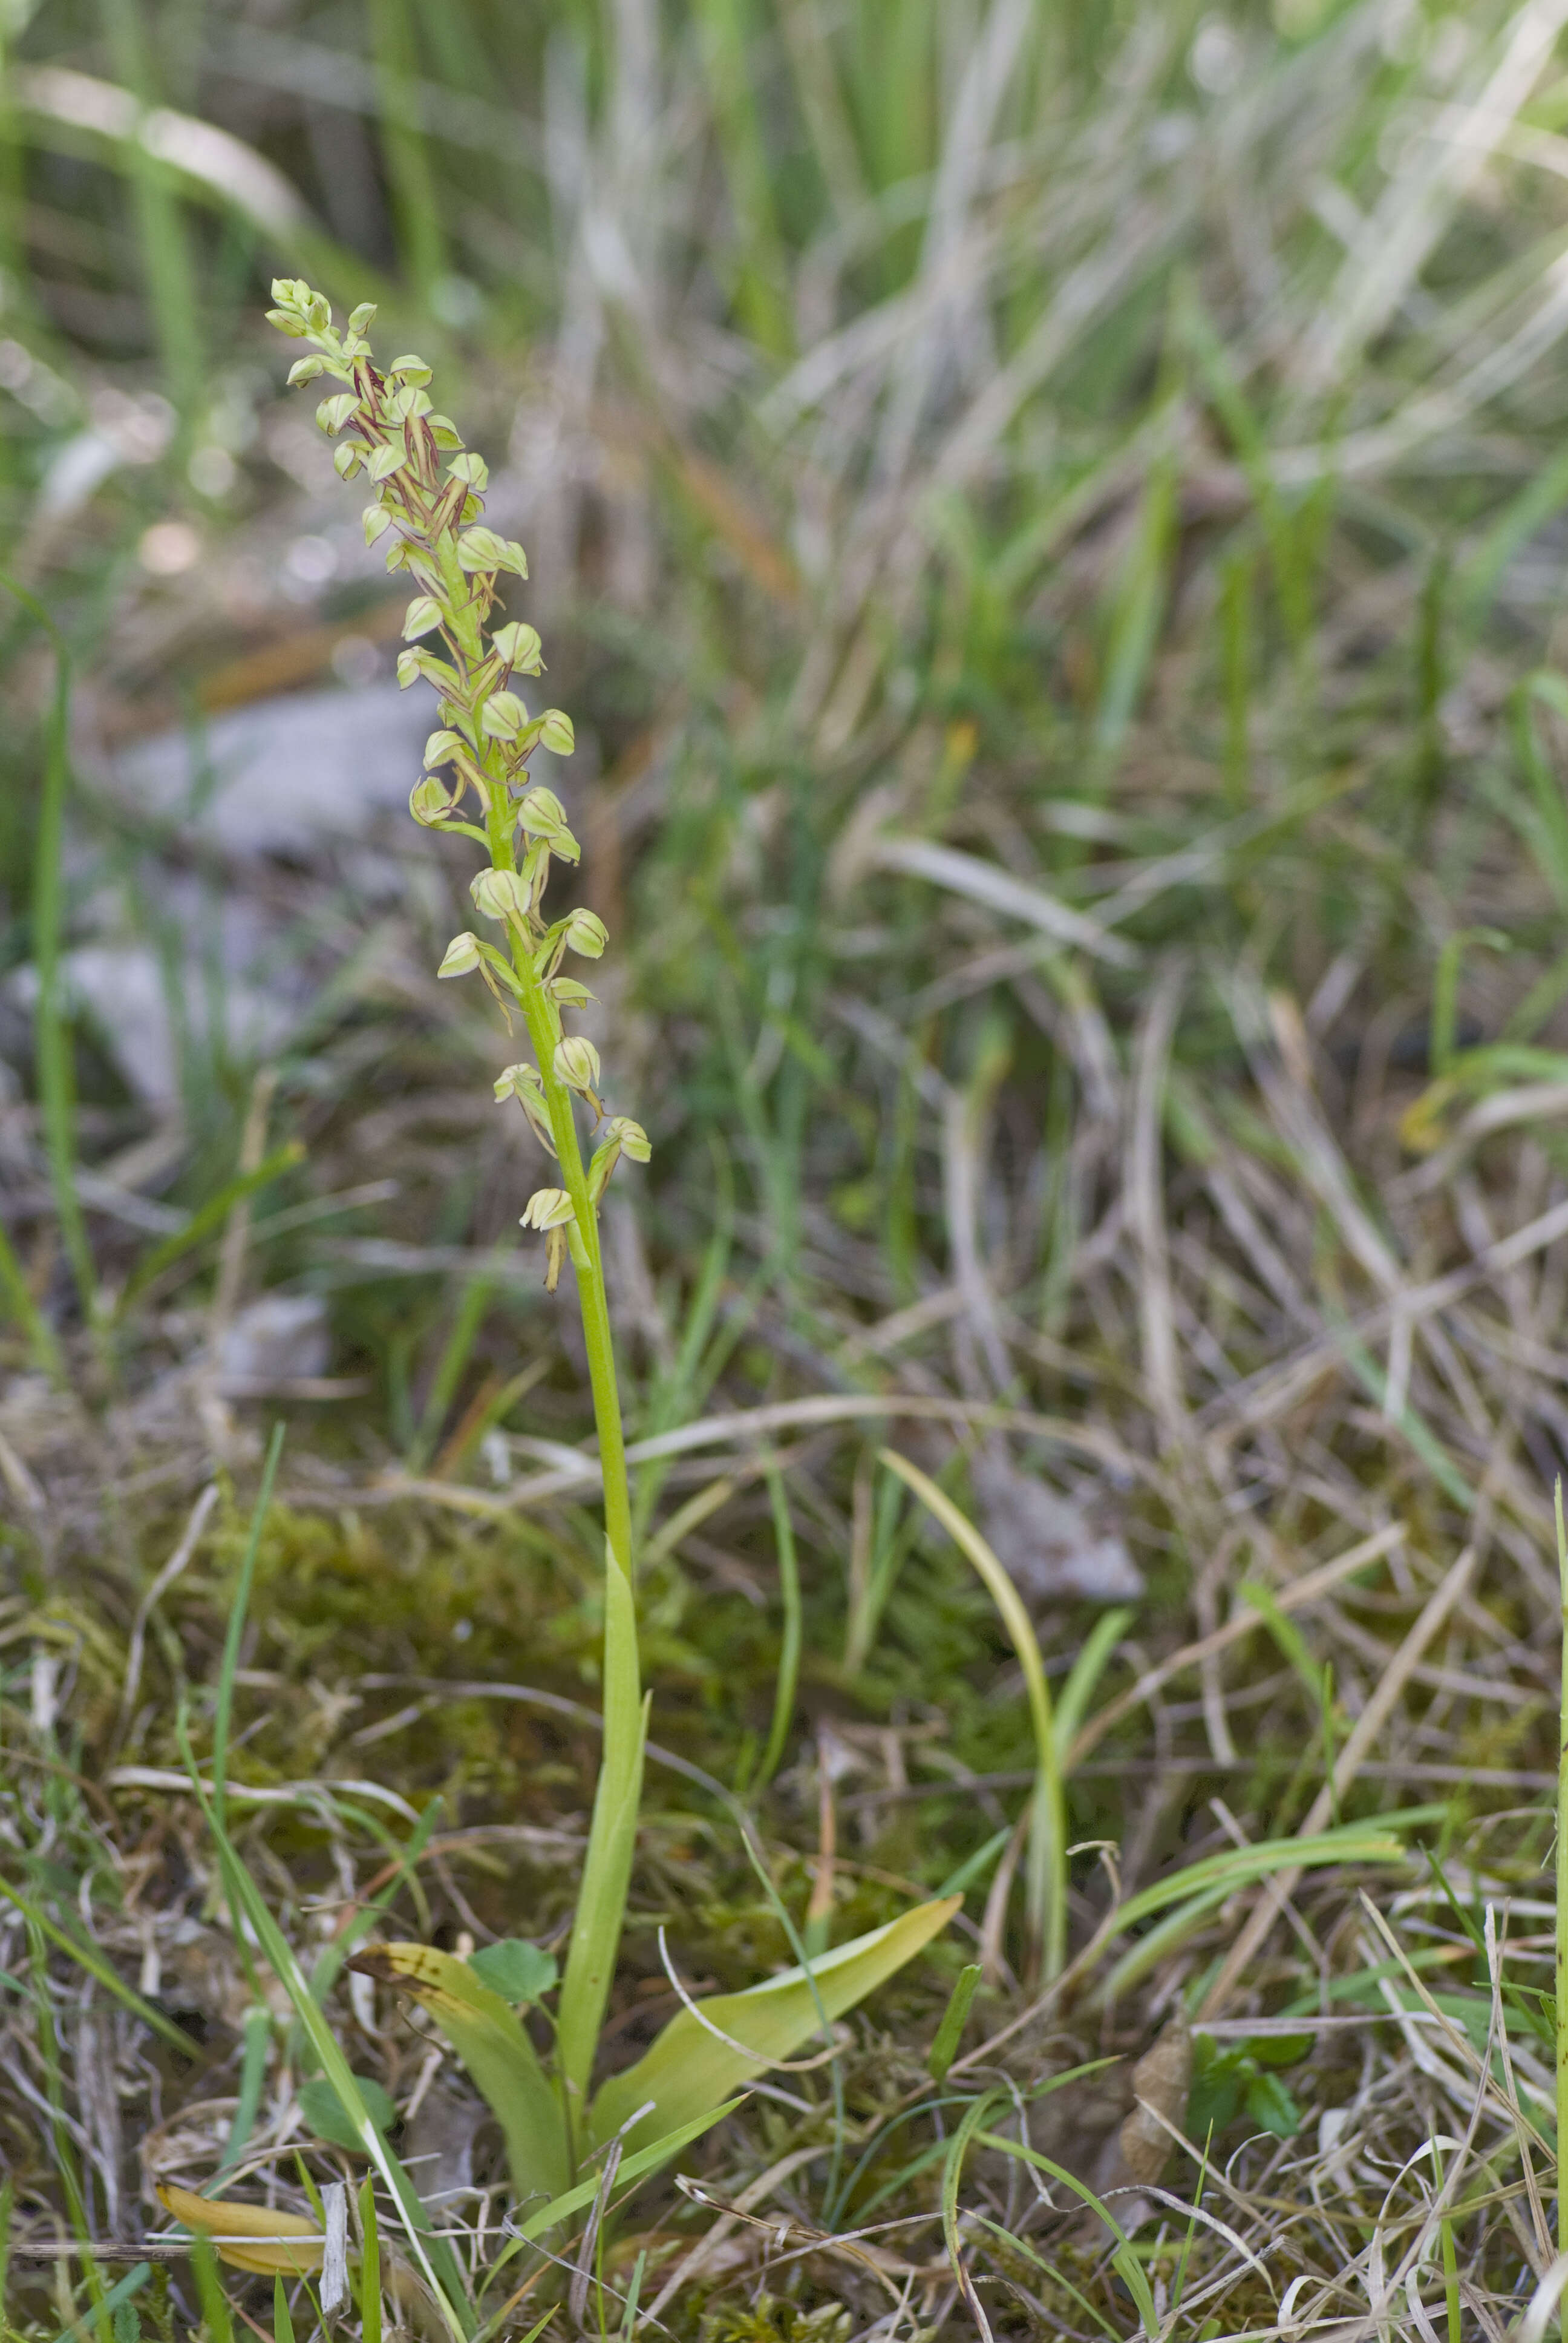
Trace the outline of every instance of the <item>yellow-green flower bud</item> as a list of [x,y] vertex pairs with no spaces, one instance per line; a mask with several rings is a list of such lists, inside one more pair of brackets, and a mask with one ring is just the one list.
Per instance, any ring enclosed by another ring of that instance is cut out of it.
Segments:
[[448,468],[451,477],[463,480],[475,492],[482,492],[488,487],[488,469],[484,458],[477,453],[465,453],[457,456]]
[[493,1086],[498,1102],[515,1096],[521,1105],[536,1135],[550,1154],[557,1153],[540,1074],[530,1063],[508,1065]]
[[357,393],[349,391],[325,399],[317,407],[316,420],[318,427],[329,436],[336,436],[354,415],[359,404]]
[[363,524],[365,539],[367,546],[374,544],[391,525],[392,515],[386,508],[378,504],[373,504],[364,508]]
[[432,380],[433,369],[417,354],[407,354],[393,361],[387,370],[389,378],[396,377],[406,383],[421,386]]
[[546,1188],[533,1192],[520,1218],[519,1225],[542,1231],[564,1226],[575,1218],[575,1211],[569,1192],[558,1188]]
[[427,775],[415,784],[409,798],[409,810],[414,819],[423,826],[429,826],[440,820],[450,809],[453,802],[452,797],[441,781],[434,774]]
[[478,527],[464,530],[457,539],[457,557],[461,567],[467,573],[508,570],[526,578],[528,575],[527,560],[522,547],[515,541],[505,540],[489,529]]
[[443,729],[436,731],[427,737],[424,749],[422,762],[427,769],[444,763],[465,751],[466,744],[460,735],[454,731]]
[[600,1080],[600,1064],[598,1051],[585,1037],[574,1036],[565,1039],[556,1046],[553,1056],[554,1071],[560,1081],[581,1095],[592,1097]]
[[454,670],[428,651],[418,648],[411,648],[399,654],[396,672],[399,689],[406,689],[421,677],[433,682],[440,689],[454,681]]
[[547,787],[538,786],[529,789],[518,801],[515,814],[526,835],[545,840],[551,851],[566,860],[576,862],[581,853],[577,840],[566,824],[565,814],[559,800]]
[[559,709],[548,709],[543,718],[540,737],[544,746],[555,755],[568,756],[573,753],[575,747],[575,732],[570,718]]
[[382,482],[407,466],[409,459],[407,447],[392,440],[375,448],[368,458],[367,469],[370,478],[378,483]]
[[440,623],[443,614],[437,602],[430,596],[418,596],[408,604],[402,630],[404,641],[412,641],[428,633]]
[[480,728],[487,736],[505,741],[514,739],[528,719],[527,707],[515,694],[504,690],[491,694],[480,711]]
[[361,466],[365,453],[363,444],[357,440],[343,442],[334,452],[334,467],[338,476],[346,480],[352,478]]
[[311,355],[294,362],[286,378],[287,387],[299,387],[319,377],[327,368],[326,358],[318,355]]
[[645,1162],[649,1159],[651,1149],[642,1127],[628,1118],[616,1117],[606,1125],[603,1140],[594,1153],[587,1173],[589,1196],[597,1203],[602,1195],[623,1151],[634,1161]]
[[642,1126],[634,1120],[627,1117],[616,1117],[606,1126],[606,1137],[615,1141],[632,1161],[647,1163],[651,1157],[651,1145]]
[[578,908],[568,915],[564,933],[566,945],[581,956],[597,959],[602,955],[608,942],[608,931],[602,920],[588,910]]
[[349,333],[357,336],[364,334],[377,315],[377,305],[367,302],[358,305],[351,313],[347,325]]
[[479,940],[471,931],[464,931],[450,940],[437,973],[440,979],[453,978],[470,971],[479,966],[481,957]]
[[532,675],[539,673],[543,667],[541,640],[536,629],[523,622],[511,622],[495,630],[491,639],[493,649],[508,669]]
[[528,891],[516,871],[490,869],[478,872],[471,882],[470,893],[477,909],[487,917],[499,920],[510,918],[519,922],[527,922],[529,903]]

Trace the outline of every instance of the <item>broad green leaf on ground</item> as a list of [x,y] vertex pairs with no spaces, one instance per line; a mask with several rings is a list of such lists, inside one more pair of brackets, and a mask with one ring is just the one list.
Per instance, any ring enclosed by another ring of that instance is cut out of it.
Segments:
[[468,1966],[485,1985],[513,2006],[539,2000],[558,1980],[558,1966],[555,1956],[528,1940],[504,1939],[468,1955]]
[[[303,2085],[299,2094],[302,2117],[315,2136],[354,2153],[366,2153],[357,2122],[343,2103],[331,2081],[318,2075]],[[363,2105],[378,2130],[384,2134],[397,2119],[396,2106],[383,2087],[372,2077],[356,2075],[354,2078]]]
[[812,1963],[810,1978],[798,1966],[746,1991],[713,1997],[673,2018],[639,2062],[603,2084],[593,2102],[589,2136],[596,2146],[613,2137],[648,2102],[652,2109],[626,2132],[628,2147],[639,2147],[699,2116],[768,2066],[792,2057],[820,2027],[811,1981],[829,2020],[850,2009],[916,1955],[961,1907],[961,1896],[924,1904]]
[[420,2003],[447,2038],[503,2127],[514,2187],[521,2202],[543,2194],[552,2198],[566,2187],[569,2177],[559,2103],[521,2023],[506,2000],[481,1979],[466,1960],[416,1943],[399,1942],[367,1947],[349,1961],[352,1968],[405,1990]]

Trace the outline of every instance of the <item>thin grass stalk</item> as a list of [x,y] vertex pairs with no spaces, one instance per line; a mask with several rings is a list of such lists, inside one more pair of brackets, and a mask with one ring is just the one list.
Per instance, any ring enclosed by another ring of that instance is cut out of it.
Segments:
[[[1554,1946],[1557,2195],[1558,2254],[1568,2254],[1568,2184],[1564,2172],[1565,2144],[1568,2140],[1568,1535],[1565,1532],[1562,1480],[1554,1483],[1554,1516],[1560,1578],[1561,1630],[1560,1748],[1556,1803]],[[1563,2343],[1568,2343],[1568,2295],[1565,2291],[1559,2304],[1559,2327]]]
[[373,61],[380,100],[378,130],[392,190],[397,239],[404,262],[427,305],[446,270],[446,245],[428,138],[418,118],[418,69],[415,19],[405,0],[371,0],[369,14]]
[[774,1527],[784,1620],[773,1712],[768,1740],[753,1786],[759,1794],[767,1786],[781,1761],[795,1708],[802,1641],[802,1608],[799,1576],[792,1523],[781,1473],[776,1463],[769,1464],[766,1476]]
[[367,2175],[358,2193],[358,2210],[361,2236],[360,2303],[362,2343],[381,2343],[382,2312],[379,2240],[372,2178]]
[[956,1543],[986,1584],[1000,1614],[1023,1673],[1036,1748],[1036,1775],[1031,1797],[1025,1866],[1026,1903],[1031,1956],[1047,1985],[1059,1976],[1066,1961],[1066,1812],[1060,1755],[1042,1658],[1031,1622],[1013,1582],[979,1533],[933,1481],[895,1451],[882,1449],[879,1459],[904,1482]]
[[35,1364],[55,1380],[63,1373],[63,1361],[57,1342],[32,1293],[19,1259],[5,1230],[0,1227],[0,1298],[25,1335]]
[[295,1956],[212,1805],[192,1753],[183,1712],[176,1720],[176,1737],[195,1796],[218,1851],[220,1872],[236,1919],[247,1922],[261,1953],[289,1997],[313,2053],[358,2134],[360,2147],[382,2179],[397,2207],[408,2241],[439,2317],[455,2343],[465,2343],[474,2323],[462,2291],[461,2275],[448,2242],[428,2227],[423,2206],[404,2168],[370,2118],[355,2077]]
[[66,641],[38,598],[2,572],[0,582],[45,630],[55,654],[55,685],[45,729],[45,755],[34,863],[32,906],[34,962],[37,983],[35,1020],[35,1046],[46,1151],[61,1234],[87,1322],[95,1328],[99,1321],[97,1279],[75,1185],[74,1080],[69,1041],[60,1004],[60,949],[63,920],[62,860],[69,763],[67,744],[72,669]]
[[[126,144],[141,259],[169,397],[181,419],[180,443],[187,447],[195,410],[202,396],[204,374],[198,294],[184,219],[164,166],[139,136]],[[100,15],[116,75],[145,107],[153,108],[158,101],[139,0],[100,0]]]
[[64,2084],[58,2041],[49,1988],[45,1933],[29,1916],[26,1924],[40,2057],[44,2069],[45,2096],[51,2113],[52,2145],[73,2233],[82,2249],[84,2275],[91,2306],[90,2315],[103,2343],[110,2343],[111,2327],[104,2308],[106,2289],[93,2247],[92,2225],[71,2139],[65,2127]]
[[214,1711],[211,1795],[214,1810],[221,1825],[226,1819],[226,1763],[234,1684],[261,1536],[271,1502],[272,1492],[285,1437],[285,1425],[279,1421],[272,1433],[236,1588],[230,1603],[228,1623],[220,1665]]

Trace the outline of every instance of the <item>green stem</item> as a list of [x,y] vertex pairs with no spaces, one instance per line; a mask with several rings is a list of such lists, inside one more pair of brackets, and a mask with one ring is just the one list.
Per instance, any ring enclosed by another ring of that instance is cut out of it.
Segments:
[[511,940],[513,965],[522,990],[524,1011],[543,1085],[564,1188],[572,1199],[580,1247],[572,1247],[600,1454],[607,1534],[614,1559],[629,1582],[632,1575],[632,1526],[624,1436],[598,1233],[597,1208],[589,1195],[569,1091],[554,1071],[554,1051],[559,1031],[556,1013],[535,969],[527,941],[514,933]]

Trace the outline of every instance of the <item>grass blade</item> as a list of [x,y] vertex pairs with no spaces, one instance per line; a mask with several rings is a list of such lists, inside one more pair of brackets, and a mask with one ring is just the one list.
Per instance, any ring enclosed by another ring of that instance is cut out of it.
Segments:
[[976,2129],[975,2137],[979,2146],[1028,2163],[1068,2188],[1103,2222],[1117,2242],[1111,2259],[1135,2302],[1146,2336],[1153,2339],[1160,2332],[1160,2323],[1148,2278],[1125,2232],[1093,2189],[1035,2148],[997,2134]]
[[35,1903],[0,1877],[0,1896],[14,1906],[39,1934],[63,1950],[170,2046],[198,2064],[203,2054],[196,2040],[126,1984],[95,1946],[82,1942],[51,1919]]
[[1002,1618],[1024,1676],[1036,1747],[1037,1770],[1026,1871],[1027,1905],[1031,1937],[1039,1951],[1045,1981],[1060,1975],[1066,1954],[1066,1816],[1060,1755],[1043,1663],[1034,1628],[1014,1583],[988,1544],[949,1497],[926,1474],[896,1452],[883,1448],[879,1460],[904,1482],[956,1543],[985,1584]]
[[233,1208],[271,1183],[303,1160],[305,1150],[298,1141],[290,1141],[266,1158],[254,1171],[235,1176],[195,1212],[186,1222],[155,1247],[133,1268],[116,1306],[116,1319],[123,1319],[131,1305],[157,1278],[201,1242],[223,1229]]
[[784,1619],[773,1712],[768,1740],[753,1785],[759,1795],[771,1779],[782,1757],[794,1712],[802,1641],[802,1610],[799,1577],[792,1523],[781,1473],[776,1464],[770,1464],[766,1476],[772,1513]]
[[0,1299],[26,1336],[33,1357],[39,1367],[55,1380],[63,1373],[63,1360],[56,1339],[34,1298],[19,1260],[5,1231],[0,1226]]
[[226,1761],[234,1684],[260,1542],[285,1437],[285,1425],[280,1422],[274,1426],[265,1462],[261,1483],[252,1516],[247,1542],[231,1602],[214,1711],[211,1803],[221,1825],[226,1819]]
[[933,2083],[940,2088],[952,2065],[982,1972],[980,1964],[968,1964],[960,1973],[928,2056],[927,2067]]
[[[1560,1752],[1556,1807],[1554,1956],[1555,2010],[1555,2061],[1558,2175],[1558,2253],[1568,2253],[1568,2187],[1563,2186],[1563,2161],[1568,2138],[1568,1534],[1565,1531],[1561,1478],[1554,1483],[1553,1501],[1562,1605]],[[1568,2296],[1563,2295],[1560,2323],[1564,2343],[1568,2343]]]
[[360,2304],[362,2343],[381,2343],[382,2318],[379,2242],[372,2181],[367,2175],[361,2186],[357,2201],[361,2232]]
[[[53,2343],[77,2343],[95,2319],[111,2318],[123,2304],[130,2302],[146,2284],[152,2274],[152,2265],[145,2260],[137,2264],[104,2294],[103,2299],[93,2310],[63,2328],[53,2339]],[[10,2224],[10,2183],[0,2198],[0,2248],[8,2241]],[[0,2258],[0,2299],[3,2296],[5,2271],[4,2261]]]
[[358,2133],[361,2151],[369,2157],[397,2205],[414,2255],[441,2318],[456,2343],[464,2343],[473,2326],[455,2258],[446,2241],[430,2235],[417,2192],[369,2115],[347,2062],[289,1946],[250,1874],[239,1857],[203,1785],[181,1721],[178,1732],[193,1789],[216,1842],[226,1888],[237,1912],[248,1922],[257,1946],[291,2000],[311,2049]]
[[965,2156],[985,2118],[1002,2099],[1003,2094],[994,2091],[982,2094],[968,2108],[950,2145],[944,2164],[940,2195],[940,2207],[943,2237],[955,2281],[974,2318],[984,2343],[992,2343],[991,2330],[972,2277],[965,2260],[959,2227],[958,2195]]
[[62,1237],[87,1322],[95,1327],[99,1314],[96,1276],[75,1184],[74,1068],[60,993],[60,956],[63,920],[62,870],[65,804],[69,778],[68,732],[71,684],[70,657],[65,640],[40,600],[1,571],[0,582],[45,630],[55,652],[55,685],[45,728],[45,756],[35,851],[32,900],[33,954],[37,980],[35,1028],[38,1085],[50,1173]]

